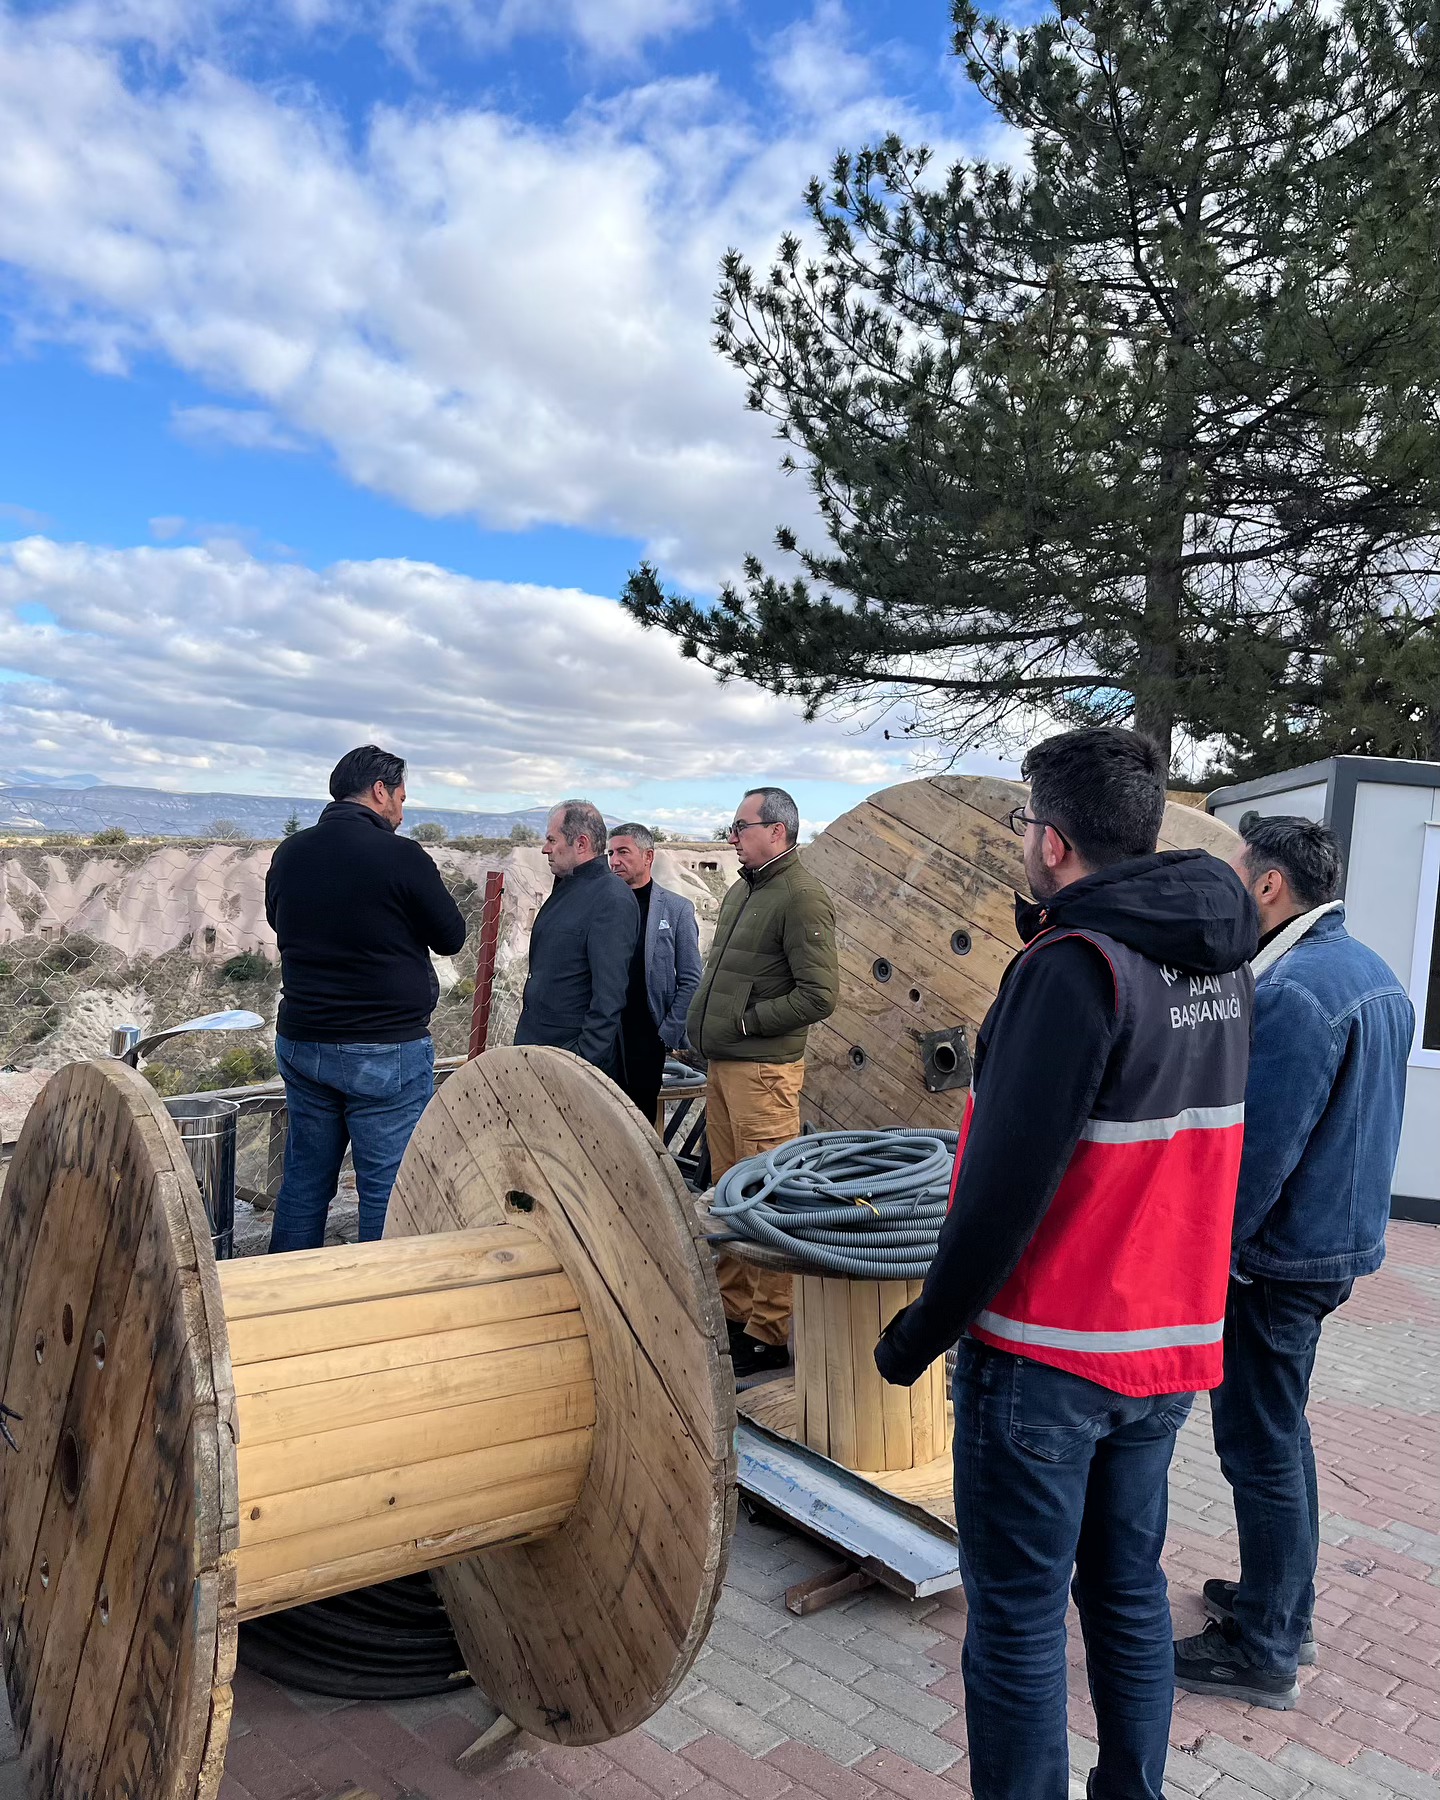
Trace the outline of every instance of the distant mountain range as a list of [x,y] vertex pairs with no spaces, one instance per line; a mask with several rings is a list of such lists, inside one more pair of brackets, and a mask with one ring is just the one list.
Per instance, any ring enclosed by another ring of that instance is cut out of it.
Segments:
[[[56,780],[17,770],[0,776],[0,833],[17,834],[75,833],[84,837],[117,825],[135,837],[202,837],[217,835],[216,824],[233,828],[228,834],[242,838],[273,839],[280,836],[293,812],[303,827],[314,823],[326,802],[312,797],[273,797],[218,793],[176,793],[146,788],[104,784],[85,774]],[[517,823],[543,833],[547,817],[544,807],[505,813],[428,808],[406,804],[405,829],[430,820],[442,824],[450,836],[508,837]]]

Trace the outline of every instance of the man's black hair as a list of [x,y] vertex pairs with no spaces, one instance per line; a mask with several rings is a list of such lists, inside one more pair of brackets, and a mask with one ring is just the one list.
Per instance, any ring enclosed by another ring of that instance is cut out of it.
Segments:
[[1030,783],[1029,814],[1058,828],[1085,863],[1096,869],[1155,852],[1165,806],[1166,762],[1155,742],[1128,729],[1101,727],[1071,731],[1046,740],[1029,750],[1022,767],[1022,777]]
[[1301,816],[1264,816],[1252,811],[1241,818],[1239,830],[1246,847],[1246,864],[1252,879],[1258,879],[1271,869],[1278,870],[1285,878],[1296,900],[1308,911],[1338,898],[1343,877],[1343,857],[1339,839],[1329,827]]
[[361,795],[368,796],[374,783],[380,780],[391,793],[405,780],[406,764],[402,758],[371,744],[354,748],[339,760],[329,778],[329,792],[334,800],[349,800]]

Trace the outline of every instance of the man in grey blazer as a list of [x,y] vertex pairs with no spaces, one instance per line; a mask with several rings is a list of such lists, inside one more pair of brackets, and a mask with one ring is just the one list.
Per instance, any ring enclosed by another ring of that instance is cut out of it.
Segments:
[[702,976],[697,920],[692,904],[652,880],[656,838],[647,827],[633,822],[615,826],[607,835],[610,867],[634,893],[641,912],[641,932],[630,965],[629,983],[621,1024],[623,1071],[620,1084],[648,1121],[655,1120],[666,1054],[684,1045],[686,1012]]

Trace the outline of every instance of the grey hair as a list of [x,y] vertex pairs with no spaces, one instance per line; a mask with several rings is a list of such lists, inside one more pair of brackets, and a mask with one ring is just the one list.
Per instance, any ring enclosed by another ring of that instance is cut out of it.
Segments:
[[770,825],[778,824],[784,827],[787,848],[794,846],[798,840],[799,828],[799,815],[796,803],[788,792],[777,787],[765,786],[747,790],[744,799],[758,795],[763,798],[759,822]]
[[612,827],[609,832],[609,840],[612,844],[617,837],[630,837],[643,852],[654,852],[656,842],[653,832],[647,827],[637,822],[628,822]]
[[583,799],[567,799],[551,807],[550,818],[559,815],[561,834],[567,843],[573,845],[582,834],[588,837],[592,850],[597,854],[602,854],[606,848],[607,830],[602,815],[592,803]]

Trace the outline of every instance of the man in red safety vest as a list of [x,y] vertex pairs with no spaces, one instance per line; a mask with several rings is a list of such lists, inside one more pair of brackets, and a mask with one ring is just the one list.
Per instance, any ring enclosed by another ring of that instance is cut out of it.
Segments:
[[1250,895],[1230,867],[1201,850],[1155,853],[1165,802],[1165,759],[1147,738],[1107,727],[1066,733],[1035,746],[1024,763],[1030,801],[1012,815],[1034,901],[1015,901],[1021,942],[977,1039],[974,1084],[957,1155],[950,1210],[921,1297],[891,1322],[875,1351],[884,1378],[907,1385],[958,1339],[954,1450],[957,1532],[969,1617],[963,1658],[971,1782],[976,1800],[1065,1800],[1070,1788],[1066,1722],[1066,1609],[1073,1573],[1101,1747],[1087,1790],[1094,1800],[1161,1800],[1173,1695],[1171,1624],[1161,1560],[1172,1445],[1196,1391],[1219,1385],[1234,1201],[1240,1160],[1258,919]]

